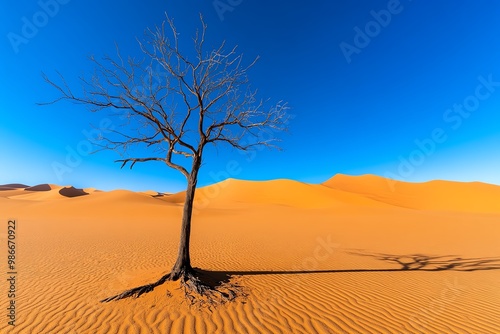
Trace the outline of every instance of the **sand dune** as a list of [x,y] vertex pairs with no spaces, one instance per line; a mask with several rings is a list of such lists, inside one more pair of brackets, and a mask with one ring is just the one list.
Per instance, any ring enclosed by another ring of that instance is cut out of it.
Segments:
[[0,185],[0,191],[5,190],[9,190],[22,189],[30,187],[28,186],[23,184],[19,184],[15,183],[17,184],[8,184]]
[[11,196],[7,197],[10,199],[21,200],[38,201],[42,201],[58,199],[63,199],[64,197],[59,194],[59,190],[63,188],[62,187],[60,188],[52,189],[48,191],[29,191],[31,192],[24,191],[20,193],[16,193]]
[[55,199],[72,198],[87,195],[92,192],[92,188],[88,193],[83,189],[78,189],[72,186],[64,186],[64,187],[56,185],[43,184],[32,187],[30,187],[23,189],[13,189],[16,191],[5,192],[1,195],[10,199],[25,200],[36,201],[57,200]]
[[338,174],[323,184],[334,189],[351,192],[382,202],[398,206],[417,209],[463,211],[480,212],[500,212],[500,187],[494,185],[477,182],[465,183],[446,181],[433,181],[421,183],[411,183],[395,181],[372,175],[365,175],[357,177],[342,175]]
[[[14,329],[0,321],[1,333],[259,333],[500,333],[500,263],[498,193],[500,187],[475,183],[468,184],[438,181],[421,184],[398,183],[393,193],[386,179],[373,176],[353,177],[338,175],[321,186],[286,180],[255,182],[231,180],[199,189],[195,208],[192,235],[192,263],[215,279],[237,281],[249,295],[213,310],[189,308],[174,281],[170,282],[139,298],[104,304],[97,301],[128,288],[154,281],[169,270],[175,259],[179,232],[183,193],[157,197],[152,192],[140,193],[123,190],[104,192],[51,185],[49,190],[31,191],[17,188],[0,192],[1,215],[16,219],[19,225],[18,294],[18,324]],[[89,195],[71,197],[61,195],[66,192]],[[6,280],[1,280],[0,291],[7,291]]]
[[[255,181],[246,181],[229,179],[219,183],[198,189],[195,199],[199,206],[204,206],[215,205],[224,206],[228,203],[240,203],[274,205],[287,206],[301,208],[336,208],[347,205],[351,206],[355,205],[373,207],[389,207],[391,204],[380,203],[369,198],[341,190],[332,189],[321,185],[310,184],[289,180]],[[166,201],[177,203],[183,203],[185,194],[186,193],[182,192],[171,196]]]
[[26,191],[49,191],[56,188],[59,188],[59,186],[51,184],[42,184],[34,186],[25,188]]
[[160,194],[156,191],[150,190],[145,191],[141,192],[141,193],[151,196],[157,196]]

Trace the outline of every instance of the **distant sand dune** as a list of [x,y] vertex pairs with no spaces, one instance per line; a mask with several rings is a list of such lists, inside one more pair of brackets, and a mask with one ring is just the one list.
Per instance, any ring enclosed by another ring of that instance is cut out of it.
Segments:
[[23,184],[19,184],[15,183],[16,184],[10,184],[0,185],[0,191],[5,190],[9,190],[22,189],[30,187],[28,186]]
[[446,181],[433,181],[421,183],[411,183],[395,181],[372,175],[366,175],[354,177],[338,174],[331,179],[325,182],[324,185],[332,188],[362,195],[378,201],[399,206],[417,209],[462,211],[483,212],[500,212],[500,186],[476,182],[465,183]]
[[39,185],[34,186],[26,188],[24,189],[27,191],[49,191],[57,187],[58,186],[46,184],[41,184]]
[[10,187],[4,187],[0,186],[0,191],[14,190],[18,190],[18,188]]
[[[357,194],[353,194],[345,191],[332,189],[321,185],[308,184],[300,182],[289,180],[255,181],[246,181],[229,179],[219,183],[198,189],[196,195],[195,199],[200,206],[213,205],[225,205],[229,202],[240,203],[278,205],[305,208],[331,208],[349,205],[357,205],[373,207],[388,207],[392,205],[381,203]],[[176,203],[184,203],[185,192],[180,192],[169,197],[167,200]]]
[[[433,210],[479,212],[500,212],[500,186],[491,185],[477,182],[469,183],[464,183],[445,181],[434,181],[423,183],[410,183],[395,181],[372,175],[366,175],[353,177],[339,174],[321,185],[310,184],[289,180],[257,181],[246,181],[231,179],[212,185],[197,189],[196,202],[198,207],[225,205],[229,202],[237,203],[279,205],[304,208],[338,208],[348,206],[356,206],[385,208],[394,207],[421,210]],[[17,199],[42,200],[60,198],[52,190],[65,197],[76,197],[89,194],[95,195],[101,192],[100,199],[106,198],[111,201],[135,198],[145,200],[143,196],[175,204],[183,204],[185,197],[185,191],[174,194],[166,194],[150,191],[136,193],[123,190],[116,190],[108,192],[102,192],[94,188],[78,189],[71,187],[63,187],[51,184],[42,184],[24,189],[28,192],[49,192],[44,195],[26,194],[26,196],[16,196]],[[5,184],[3,191],[20,189]]]

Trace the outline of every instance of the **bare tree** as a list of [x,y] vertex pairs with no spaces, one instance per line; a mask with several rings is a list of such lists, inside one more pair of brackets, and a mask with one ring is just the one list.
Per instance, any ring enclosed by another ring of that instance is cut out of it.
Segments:
[[[182,173],[187,178],[187,187],[182,219],[181,233],[177,259],[170,273],[154,283],[132,289],[102,301],[106,302],[143,294],[168,280],[180,281],[188,298],[193,299],[196,294],[211,298],[216,295],[223,300],[233,299],[235,293],[229,289],[224,292],[203,282],[191,264],[190,255],[190,238],[192,214],[197,182],[205,148],[210,145],[226,144],[240,150],[247,150],[255,146],[277,147],[275,138],[263,139],[263,131],[284,131],[287,122],[286,103],[281,102],[264,110],[265,102],[256,98],[256,91],[250,88],[247,72],[254,64],[256,60],[244,67],[242,55],[237,53],[236,47],[226,52],[224,42],[216,49],[204,50],[206,26],[201,16],[201,26],[193,39],[194,45],[191,58],[181,51],[179,36],[173,21],[168,16],[161,26],[146,32],[146,38],[138,43],[146,60],[138,61],[132,58],[123,59],[118,48],[116,58],[106,57],[100,62],[91,56],[91,60],[95,65],[95,71],[91,79],[81,78],[83,89],[82,94],[74,94],[61,74],[61,84],[56,83],[43,74],[44,80],[59,91],[60,97],[49,104],[64,100],[89,106],[92,112],[110,108],[115,116],[120,115],[125,119],[128,125],[112,131],[103,138],[103,148],[118,151],[126,155],[118,161],[122,167],[153,161],[160,161]],[[152,156],[130,157],[130,148],[135,145],[149,147]],[[167,74],[161,76],[154,70],[155,66]]]

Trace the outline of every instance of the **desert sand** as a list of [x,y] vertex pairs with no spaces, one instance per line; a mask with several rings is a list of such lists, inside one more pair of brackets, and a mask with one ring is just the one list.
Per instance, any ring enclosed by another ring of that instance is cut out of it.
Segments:
[[[8,218],[17,220],[18,264],[17,326],[8,326],[5,314],[0,324],[0,333],[342,333],[500,333],[500,185],[435,181],[417,184],[391,181],[380,177],[337,175],[323,184],[316,185],[287,180],[255,182],[230,179],[198,190],[195,205],[191,244],[191,259],[194,266],[207,270],[212,277],[230,280],[242,286],[247,295],[211,310],[189,307],[174,282],[169,282],[138,298],[106,303],[98,301],[129,288],[155,281],[169,271],[176,258],[183,194],[159,194],[153,191],[135,192],[120,190],[106,192],[47,184],[33,187],[17,184],[0,186],[0,218],[5,229],[0,233],[4,252]],[[0,288],[3,302],[8,283],[2,278]]]

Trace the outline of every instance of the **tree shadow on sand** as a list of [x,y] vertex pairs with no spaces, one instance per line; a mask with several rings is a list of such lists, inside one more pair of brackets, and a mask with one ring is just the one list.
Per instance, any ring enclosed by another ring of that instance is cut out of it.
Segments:
[[350,254],[369,257],[389,263],[395,264],[399,266],[397,270],[404,271],[416,270],[425,271],[441,271],[446,270],[461,271],[500,270],[500,257],[466,258],[455,255],[451,255],[439,256],[419,254],[403,255],[396,255],[381,253],[364,253],[360,251],[350,252]]
[[[398,255],[379,253],[371,253],[360,251],[353,251],[348,254],[367,257],[397,266],[390,268],[364,268],[321,270],[290,270],[276,271],[268,270],[254,271],[250,270],[246,271],[213,271],[193,268],[195,274],[198,279],[202,280],[207,290],[216,292],[218,297],[218,302],[214,302],[214,296],[209,296],[208,300],[199,300],[197,296],[187,293],[186,296],[191,304],[210,305],[223,303],[225,301],[231,301],[239,297],[247,297],[244,289],[238,282],[238,278],[245,276],[274,275],[291,275],[349,273],[374,272],[398,272],[421,271],[435,272],[440,271],[461,271],[466,272],[492,270],[500,270],[500,257],[466,258],[454,255],[447,255],[441,256],[420,254]],[[143,294],[151,291],[156,287],[162,284],[168,279],[168,274],[156,282],[130,290],[125,294],[115,296],[101,301],[106,302],[113,300],[118,300],[127,297],[138,297]]]
[[205,280],[210,282],[213,287],[225,284],[230,281],[235,277],[248,276],[271,275],[321,274],[334,273],[379,272],[427,271],[431,272],[448,270],[453,271],[461,271],[466,272],[492,270],[500,270],[500,257],[468,258],[464,258],[454,255],[439,256],[420,254],[398,255],[379,253],[368,253],[357,251],[348,253],[355,255],[369,257],[388,263],[397,265],[397,268],[373,268],[318,270],[293,270],[275,271],[269,270],[255,271],[251,270],[245,271],[212,271],[196,269],[198,273],[203,276]]

